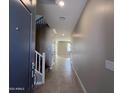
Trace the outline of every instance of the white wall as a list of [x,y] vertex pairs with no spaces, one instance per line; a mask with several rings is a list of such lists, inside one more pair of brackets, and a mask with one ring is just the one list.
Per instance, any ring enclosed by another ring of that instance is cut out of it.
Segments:
[[78,23],[72,35],[72,42],[73,40],[72,46],[73,50],[72,48],[73,57],[72,55],[73,60],[73,64],[76,70],[76,71],[85,87],[88,93],[114,93],[114,75],[113,71],[111,71],[105,68],[105,60],[109,60],[114,61],[114,42],[113,38],[114,32],[114,7],[113,9],[114,4],[114,0],[88,0],[87,4],[83,12],[82,13]]

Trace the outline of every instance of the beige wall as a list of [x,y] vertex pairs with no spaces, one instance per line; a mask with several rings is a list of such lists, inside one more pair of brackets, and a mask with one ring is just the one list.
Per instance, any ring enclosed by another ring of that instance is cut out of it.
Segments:
[[114,93],[114,72],[106,69],[105,66],[105,60],[109,60],[114,61],[114,39],[113,41],[114,33],[114,7],[113,9],[114,4],[114,0],[88,0],[87,3],[87,4],[83,12],[82,13],[78,23],[76,26],[74,31],[72,35],[72,42],[73,40],[72,47],[72,52],[73,64],[79,77],[84,85],[88,93]]
[[67,47],[68,43],[69,42],[59,41],[57,47],[58,45],[57,52],[58,50],[57,55],[63,57],[68,57]]

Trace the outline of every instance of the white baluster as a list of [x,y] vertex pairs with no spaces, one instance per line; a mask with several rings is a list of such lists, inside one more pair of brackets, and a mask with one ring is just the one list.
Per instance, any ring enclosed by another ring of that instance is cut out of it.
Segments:
[[41,60],[40,62],[41,56],[39,54],[39,73],[40,71],[41,66],[40,68],[41,65]]
[[43,81],[43,85],[45,82],[45,53],[43,53],[42,56],[42,69]]
[[35,67],[37,70],[37,51],[36,54],[36,62]]

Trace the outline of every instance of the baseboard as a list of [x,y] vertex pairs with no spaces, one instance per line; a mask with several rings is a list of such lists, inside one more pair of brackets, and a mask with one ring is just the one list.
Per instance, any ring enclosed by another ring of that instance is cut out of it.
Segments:
[[85,93],[87,93],[87,91],[80,79],[72,63],[71,62],[72,68],[76,76],[81,87],[84,92]]

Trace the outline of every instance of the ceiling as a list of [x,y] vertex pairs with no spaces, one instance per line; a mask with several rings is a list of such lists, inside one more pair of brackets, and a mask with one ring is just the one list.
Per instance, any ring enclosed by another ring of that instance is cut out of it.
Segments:
[[58,6],[55,2],[55,0],[38,0],[37,10],[37,14],[45,16],[45,19],[48,24],[51,28],[56,29],[56,32],[59,33],[64,33],[65,35],[70,34],[73,30],[79,18],[83,8],[84,8],[85,4],[86,4],[86,0],[64,0],[65,4],[65,6],[63,7]]

